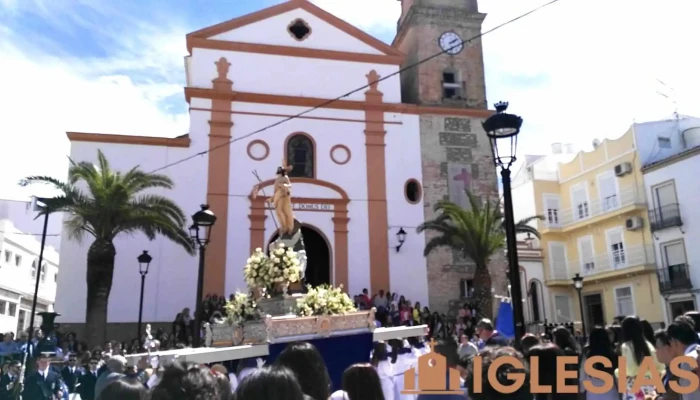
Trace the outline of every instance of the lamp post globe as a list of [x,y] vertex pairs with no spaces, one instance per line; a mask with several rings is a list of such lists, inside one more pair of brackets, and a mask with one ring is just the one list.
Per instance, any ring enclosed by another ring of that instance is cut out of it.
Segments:
[[137,260],[139,264],[139,272],[142,274],[146,274],[148,273],[150,264],[152,260],[152,258],[148,253],[148,251],[144,250],[141,255],[137,256]]
[[495,166],[500,167],[503,186],[503,213],[505,230],[507,242],[508,270],[508,276],[510,283],[510,293],[512,302],[516,341],[518,344],[525,333],[525,326],[522,291],[517,250],[517,243],[511,191],[511,167],[516,160],[517,138],[524,120],[519,116],[506,113],[509,103],[505,102],[500,102],[495,104],[496,113],[491,116],[481,124],[489,138]]
[[195,242],[201,246],[206,246],[210,240],[211,230],[215,223],[217,218],[214,213],[210,210],[208,205],[201,205],[199,211],[192,215],[193,225],[189,228],[191,237]]
[[190,229],[190,234],[192,239],[199,247],[199,262],[196,300],[195,307],[193,342],[193,347],[199,347],[201,340],[201,321],[203,310],[202,297],[203,299],[203,286],[206,252],[206,247],[210,241],[212,229],[215,223],[217,218],[214,213],[210,210],[208,205],[201,205],[199,210],[192,217],[193,223]]
[[584,306],[583,304],[582,293],[584,277],[580,276],[577,272],[572,279],[574,288],[577,290],[580,309],[581,323],[582,333],[584,338],[588,337],[587,336],[587,332],[585,322]]
[[523,123],[523,119],[519,116],[505,112],[509,106],[509,102],[500,102],[495,104],[496,112],[481,124],[490,140],[492,153],[495,164],[503,168],[509,168],[516,160],[517,138]]

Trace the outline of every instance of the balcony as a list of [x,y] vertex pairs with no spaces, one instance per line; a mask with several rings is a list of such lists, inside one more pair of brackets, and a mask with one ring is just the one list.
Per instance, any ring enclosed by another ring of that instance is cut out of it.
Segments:
[[558,210],[550,210],[547,214],[547,219],[543,222],[544,226],[543,233],[547,233],[554,230],[558,232],[566,232],[598,221],[606,218],[630,211],[638,207],[641,208],[646,208],[646,201],[643,188],[634,186],[627,186],[620,189],[619,193],[602,199],[597,198],[587,202],[579,204],[574,208]]
[[687,264],[679,264],[660,268],[657,272],[659,280],[660,292],[668,292],[678,290],[687,290],[692,289],[692,284],[689,272],[689,268]]
[[683,224],[681,217],[679,204],[675,203],[653,209],[649,211],[649,215],[650,225],[652,232],[672,227],[682,226]]
[[635,269],[646,269],[655,265],[654,251],[652,246],[646,246],[641,245],[629,247],[623,250],[598,254],[588,259],[581,260],[577,259],[566,262],[552,263],[552,267],[550,281],[561,281],[570,286],[571,280],[576,273],[580,273],[583,277],[589,277],[594,276],[598,279],[605,278],[605,275],[612,277],[617,275],[617,272],[628,273]]

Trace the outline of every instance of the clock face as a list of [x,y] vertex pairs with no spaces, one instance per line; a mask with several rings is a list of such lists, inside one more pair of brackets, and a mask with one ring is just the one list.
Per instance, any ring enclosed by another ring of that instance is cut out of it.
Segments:
[[439,44],[442,50],[451,55],[455,55],[461,52],[464,47],[463,41],[460,36],[453,32],[445,32],[440,36],[439,40]]

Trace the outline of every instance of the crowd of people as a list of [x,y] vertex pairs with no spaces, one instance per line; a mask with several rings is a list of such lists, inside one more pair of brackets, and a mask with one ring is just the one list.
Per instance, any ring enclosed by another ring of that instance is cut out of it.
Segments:
[[[672,373],[669,366],[673,358],[684,355],[697,360],[700,341],[700,312],[691,312],[677,318],[668,326],[655,331],[650,323],[633,316],[618,316],[610,326],[594,326],[586,337],[568,327],[561,326],[540,335],[527,334],[515,343],[496,330],[489,319],[478,319],[479,313],[469,304],[465,304],[453,321],[395,294],[380,292],[370,298],[366,292],[354,297],[359,308],[376,307],[379,323],[383,326],[427,324],[430,328],[427,336],[375,343],[366,364],[350,365],[344,373],[340,387],[333,387],[323,357],[311,343],[292,343],[269,366],[261,359],[241,360],[234,364],[229,363],[206,366],[177,363],[160,366],[158,357],[142,357],[137,366],[128,366],[125,355],[142,352],[136,340],[129,344],[112,342],[90,350],[71,333],[60,335],[56,356],[50,360],[42,354],[37,361],[37,371],[24,378],[24,399],[69,399],[69,394],[79,394],[83,400],[138,399],[194,399],[371,400],[575,400],[700,400],[700,389],[688,394],[675,393],[671,382],[689,383]],[[405,371],[417,367],[419,357],[431,350],[445,357],[448,367],[457,369],[461,376],[461,394],[403,394]],[[17,340],[8,333],[0,345],[0,356],[6,356],[0,372],[0,400],[10,400],[18,382],[21,360],[10,356],[27,350],[27,332],[21,332]],[[184,347],[191,340],[192,322],[189,310],[185,309],[175,320],[171,332],[155,332],[155,342]],[[615,386],[604,394],[588,392],[583,383],[588,380],[598,387],[602,381],[599,374],[590,375],[582,366],[592,357],[603,357],[609,361],[609,365],[597,364],[593,368],[618,380],[623,367],[627,385],[620,390]],[[524,370],[506,364],[499,366],[495,376],[501,385],[507,386],[513,383],[510,372],[524,373],[527,377],[521,387],[513,393],[504,393],[488,379],[489,366],[501,357],[512,357],[522,362]],[[642,362],[651,358],[653,369],[661,376],[665,392],[651,384],[634,387]],[[560,380],[578,389],[571,393],[535,393],[530,385],[530,375],[537,376],[539,385],[556,387]],[[557,361],[562,356],[575,357],[579,362],[567,366],[576,378],[559,376]],[[207,312],[211,319],[221,312],[221,298],[209,298]],[[699,370],[688,364],[682,364],[681,368],[700,374]],[[481,368],[475,368],[473,361],[477,354],[481,359]],[[474,390],[478,380],[482,390]],[[617,364],[621,356],[625,364]],[[534,356],[538,363],[530,363]]]
[[379,326],[385,327],[402,326],[425,325],[429,327],[433,337],[442,339],[453,338],[457,340],[461,335],[466,334],[470,337],[474,334],[476,321],[478,321],[478,312],[475,305],[466,302],[460,309],[456,318],[451,318],[443,313],[433,312],[426,306],[421,307],[420,301],[415,303],[401,295],[381,290],[370,297],[367,289],[363,289],[362,293],[354,296],[354,301],[357,308],[361,310],[366,310],[373,307],[377,310],[376,317]]

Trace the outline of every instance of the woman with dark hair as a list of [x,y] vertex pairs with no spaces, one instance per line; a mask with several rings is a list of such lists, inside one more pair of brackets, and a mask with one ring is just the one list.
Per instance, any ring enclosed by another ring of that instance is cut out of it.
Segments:
[[385,400],[385,398],[380,381],[379,376],[374,368],[369,364],[354,364],[344,371],[342,378],[342,390],[346,393],[349,400]]
[[271,368],[264,368],[256,370],[241,381],[233,396],[233,400],[304,400],[305,397],[301,387],[292,371],[283,367],[273,367]]
[[552,331],[552,342],[557,346],[564,351],[567,356],[576,356],[580,355],[578,346],[573,336],[569,330],[563,326],[559,326]]
[[[603,386],[603,381],[597,378],[593,378],[588,376],[583,367],[586,359],[594,357],[602,357],[607,359],[611,362],[612,368],[605,368],[600,364],[594,364],[593,368],[614,377],[614,372],[617,367],[618,358],[609,339],[608,333],[604,327],[596,326],[591,331],[588,338],[588,343],[583,354],[584,358],[581,363],[580,376],[580,387],[582,392],[584,392],[583,382],[588,379],[596,386]],[[618,400],[619,395],[614,387],[609,392],[602,394],[595,394],[590,392],[586,392],[586,400]]]
[[160,381],[153,390],[151,400],[174,400],[178,399],[197,400],[208,400],[221,398],[219,391],[219,386],[215,375],[208,367],[195,365],[189,366],[184,363],[178,363],[176,362],[168,365],[163,371],[163,375]]
[[327,400],[331,393],[331,383],[328,371],[324,361],[319,352],[314,345],[304,342],[292,343],[282,351],[275,361],[275,365],[285,367],[291,370],[296,377],[302,389],[303,393],[311,397],[315,400]]
[[148,390],[145,387],[140,381],[134,378],[123,378],[116,380],[106,386],[101,392],[99,396],[99,400],[146,400],[150,398]]
[[[557,374],[558,376],[557,358],[561,356],[566,356],[565,351],[555,344],[548,343],[534,346],[529,350],[528,359],[531,360],[536,357],[538,360],[538,384],[545,385],[555,388],[558,384]],[[577,393],[557,393],[554,390],[554,393],[548,394],[540,393],[532,395],[535,400],[575,400],[579,397]],[[576,386],[578,383],[567,378],[566,384]]]
[[654,330],[650,323],[645,319],[642,319],[641,321],[643,332],[644,337],[646,341],[652,344],[654,344],[655,339],[654,338]]
[[[626,360],[627,391],[622,396],[622,400],[633,399],[654,394],[654,386],[644,386],[640,389],[641,393],[632,391],[634,380],[638,374],[639,368],[645,357],[653,357],[657,369],[657,373],[662,374],[665,370],[665,366],[658,362],[654,346],[646,340],[642,323],[636,316],[627,317],[622,321],[621,350],[621,354]],[[619,375],[618,370],[615,375]]]

